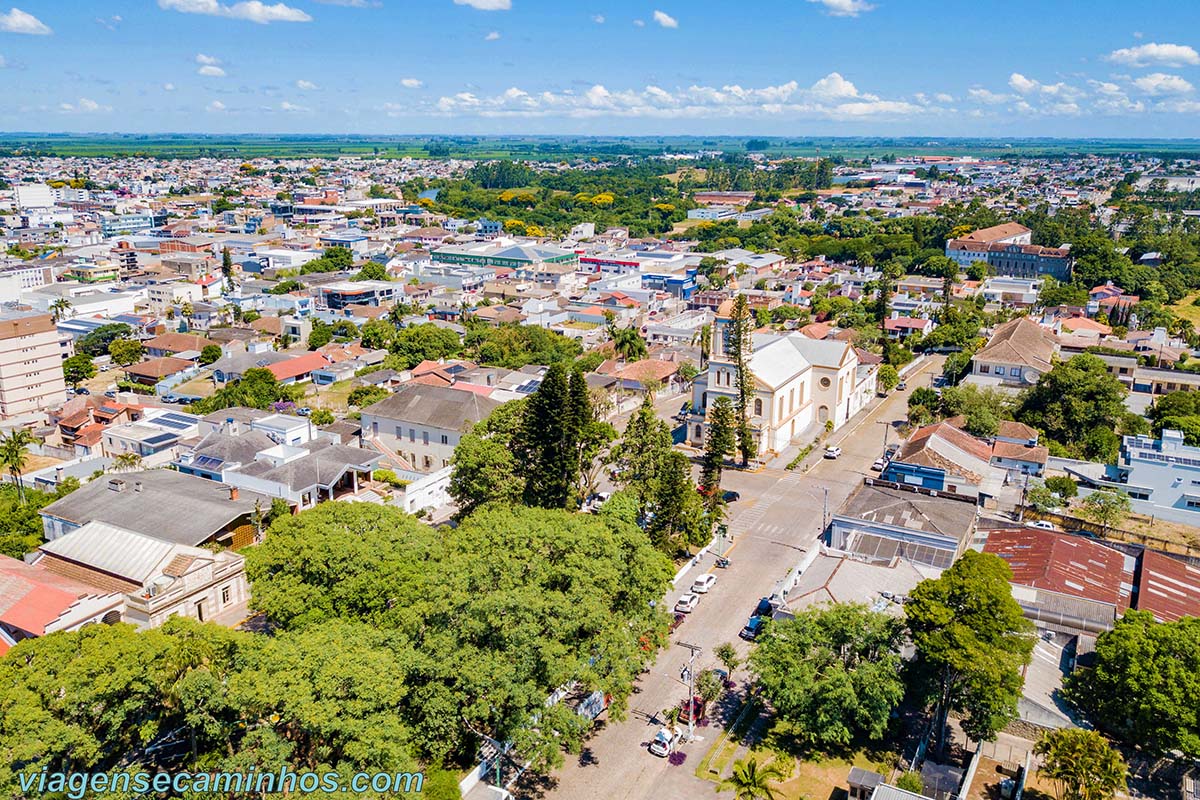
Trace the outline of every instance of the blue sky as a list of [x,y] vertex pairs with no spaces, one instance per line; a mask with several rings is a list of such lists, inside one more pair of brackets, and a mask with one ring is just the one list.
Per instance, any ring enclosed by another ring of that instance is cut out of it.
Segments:
[[1188,0],[724,0],[114,0],[0,0],[0,130],[12,131],[686,134],[1200,137],[1200,3]]

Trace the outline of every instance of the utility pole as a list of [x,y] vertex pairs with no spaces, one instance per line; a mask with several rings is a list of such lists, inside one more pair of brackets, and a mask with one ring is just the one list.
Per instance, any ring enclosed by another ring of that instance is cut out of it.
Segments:
[[694,733],[697,710],[694,705],[695,689],[695,673],[694,666],[696,655],[704,651],[700,646],[679,641],[680,646],[689,650],[691,655],[688,664],[685,668],[687,675],[688,688],[687,707],[689,711],[688,742],[694,741]]
[[829,490],[826,486],[823,491],[824,492],[823,505],[823,518],[822,535],[828,527],[830,523],[829,516]]
[[888,443],[888,435],[893,422],[889,421],[881,420],[876,423],[883,426],[884,426],[884,435],[883,440],[885,451]]

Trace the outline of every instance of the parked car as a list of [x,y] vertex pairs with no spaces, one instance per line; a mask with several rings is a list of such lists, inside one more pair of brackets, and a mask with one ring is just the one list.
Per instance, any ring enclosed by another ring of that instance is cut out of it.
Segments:
[[675,612],[688,613],[693,611],[697,606],[700,599],[699,595],[692,593],[687,593],[680,597],[675,607]]
[[885,449],[884,458],[888,459],[890,460],[899,449],[899,444],[892,443],[888,445]]
[[677,745],[681,737],[681,732],[677,729],[667,727],[663,727],[658,732],[650,743],[648,749],[651,754],[661,757],[666,757],[672,753]]
[[707,593],[715,583],[717,579],[715,574],[707,573],[696,578],[691,587],[691,592],[700,594]]
[[[683,723],[697,722],[705,717],[706,707],[706,703],[703,698],[697,695],[691,701],[685,700],[681,702],[679,719]],[[695,715],[693,720],[693,710]]]
[[737,502],[740,498],[740,492],[730,490],[723,493],[723,498],[726,503]]
[[752,617],[771,617],[775,610],[775,606],[769,598],[761,598],[751,616]]
[[900,382],[897,386],[897,390],[902,391],[906,390],[907,389],[907,385],[905,381],[900,381]]
[[116,398],[117,394],[116,390],[109,390],[104,393],[105,397],[112,399]]
[[296,410],[297,415],[304,417],[308,417],[312,414],[311,408],[307,407],[301,407]]
[[174,404],[179,402],[179,399],[175,395],[171,394],[167,394],[162,397],[162,401],[169,404]]
[[687,615],[676,611],[673,616],[672,622],[670,623],[669,632],[673,632],[681,626],[683,622],[687,619]]
[[1043,520],[1038,520],[1027,523],[1028,527],[1044,530],[1056,531],[1058,528],[1050,522]]
[[767,617],[761,616],[753,616],[748,619],[746,624],[739,633],[739,637],[745,640],[750,641],[755,640],[761,631],[767,620]]
[[90,390],[85,387],[78,387],[75,392],[80,395],[89,395],[91,394]]
[[828,446],[824,452],[824,458],[829,459],[838,459],[842,454],[842,449],[838,446]]
[[882,457],[875,460],[869,468],[873,471],[880,472],[884,469],[887,464],[887,460]]

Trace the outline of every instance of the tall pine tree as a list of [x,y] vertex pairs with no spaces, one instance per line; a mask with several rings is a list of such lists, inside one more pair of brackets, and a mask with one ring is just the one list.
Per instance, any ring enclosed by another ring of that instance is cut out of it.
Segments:
[[234,268],[231,253],[228,247],[222,249],[222,272],[224,279],[224,288],[227,293],[231,293],[234,289],[233,278]]
[[736,448],[735,419],[733,407],[728,397],[721,396],[716,399],[709,416],[709,423],[703,458],[700,482],[704,490],[705,506],[711,513],[719,507],[722,495],[720,486],[725,458],[734,453]]
[[651,397],[647,394],[642,405],[629,421],[622,441],[616,451],[618,465],[621,469],[621,482],[635,493],[638,501],[639,516],[643,516],[654,501],[662,467],[672,448],[672,439],[669,426],[657,416]]
[[742,465],[745,466],[753,456],[757,455],[752,426],[749,421],[750,406],[754,391],[754,378],[748,366],[749,355],[751,351],[752,319],[746,295],[739,295],[735,300],[730,320],[727,347],[727,353],[732,359],[736,368],[734,408],[737,422],[737,446],[741,456]]
[[530,396],[525,409],[519,446],[522,452],[522,467],[527,479],[524,494],[525,505],[547,508],[566,508],[573,493],[578,471],[577,450],[577,419],[571,410],[569,381],[566,367],[561,362],[551,365],[537,391]]

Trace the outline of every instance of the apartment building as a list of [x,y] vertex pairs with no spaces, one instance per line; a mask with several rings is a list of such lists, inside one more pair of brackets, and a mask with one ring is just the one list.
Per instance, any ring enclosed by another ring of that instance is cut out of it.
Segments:
[[60,340],[53,318],[48,313],[22,316],[0,315],[0,420],[31,413],[59,405],[66,400]]

